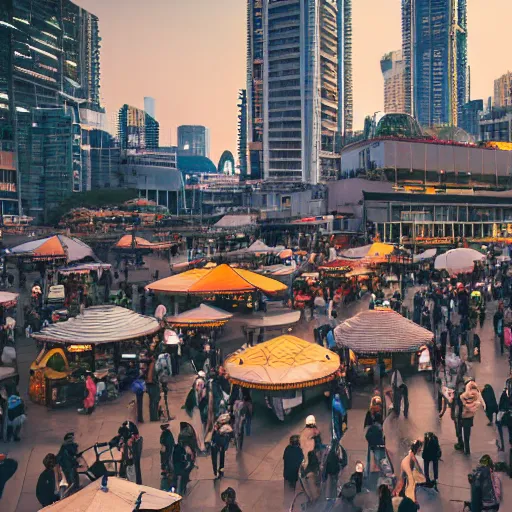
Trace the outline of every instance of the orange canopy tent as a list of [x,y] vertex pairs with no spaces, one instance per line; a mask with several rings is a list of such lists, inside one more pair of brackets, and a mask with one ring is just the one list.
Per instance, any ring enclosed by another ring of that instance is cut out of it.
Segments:
[[249,293],[258,290],[268,294],[274,294],[287,289],[287,286],[275,280],[255,273],[251,271],[232,267],[226,264],[222,264],[210,270],[206,269],[196,269],[152,283],[145,289],[163,293],[184,293],[200,295],[221,294]]
[[153,243],[143,238],[139,237],[134,237],[131,235],[125,235],[116,243],[115,248],[118,249],[142,249],[161,250],[168,249],[174,244],[171,242],[159,242]]
[[34,260],[56,260],[61,259],[70,262],[79,261],[88,258],[97,260],[91,248],[79,239],[69,237],[62,235],[55,235],[49,237],[24,243],[9,249],[9,254],[17,256],[30,258]]

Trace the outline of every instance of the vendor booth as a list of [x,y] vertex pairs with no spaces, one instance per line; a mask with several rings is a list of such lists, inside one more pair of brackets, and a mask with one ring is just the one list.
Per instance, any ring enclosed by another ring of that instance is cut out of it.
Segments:
[[115,477],[109,477],[106,486],[102,487],[102,479],[98,479],[75,493],[55,503],[40,510],[51,512],[96,512],[100,511],[119,512],[132,512],[136,510],[142,512],[179,512],[181,508],[181,496],[177,494],[134,483],[127,480]]
[[290,335],[284,335],[250,348],[236,352],[227,358],[224,365],[232,384],[251,389],[259,390],[263,393],[266,404],[282,422],[293,408],[304,403],[309,399],[322,395],[326,384],[336,378],[340,365],[340,360],[338,355],[318,345]]
[[30,368],[29,395],[34,402],[53,407],[63,406],[83,399],[83,374],[88,370],[98,373],[114,372],[118,375],[120,383],[131,375],[138,376],[138,365],[141,352],[145,352],[152,339],[162,328],[159,322],[154,318],[141,315],[124,308],[108,305],[86,308],[83,314],[66,321],[51,325],[31,335],[35,340],[45,345]]

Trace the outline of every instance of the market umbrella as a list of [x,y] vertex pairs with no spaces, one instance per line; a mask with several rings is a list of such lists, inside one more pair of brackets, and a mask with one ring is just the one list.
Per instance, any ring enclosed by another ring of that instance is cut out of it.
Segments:
[[[96,480],[77,492],[52,505],[39,510],[58,512],[98,512],[102,511],[115,512],[132,512],[136,510],[143,512],[153,511],[166,512],[174,512],[180,509],[181,496],[177,494],[159,490],[155,488],[136,484],[127,480],[115,477],[108,477],[107,488],[103,489],[101,485],[102,479]],[[141,503],[140,507],[136,509],[136,504],[140,496]]]
[[246,248],[235,250],[227,253],[227,256],[235,255],[258,254],[266,254],[270,253],[279,252],[279,249],[272,248],[260,240],[256,240],[253,244]]
[[86,258],[97,259],[92,250],[88,245],[76,238],[72,238],[62,235],[55,235],[49,237],[24,243],[7,250],[9,254],[22,257],[28,257],[34,260],[52,260],[61,259],[67,262],[79,261]]
[[274,294],[286,290],[287,286],[273,279],[263,276],[251,271],[232,267],[226,264],[222,264],[210,270],[206,269],[188,271],[181,274],[157,281],[146,286],[147,290],[164,293],[180,293],[201,295],[222,294],[249,293],[259,290],[267,294]]
[[434,267],[438,270],[446,270],[451,275],[456,275],[460,273],[470,273],[474,270],[474,261],[483,261],[486,257],[485,255],[473,249],[467,248],[456,248],[448,251],[436,257]]
[[416,263],[431,259],[435,257],[437,253],[437,249],[435,248],[431,248],[433,249],[428,249],[423,252],[413,256],[413,262]]
[[146,249],[151,250],[160,250],[169,249],[173,244],[173,242],[151,242],[141,237],[134,237],[130,234],[126,234],[113,246],[117,249],[129,250],[133,249],[142,250]]
[[165,318],[166,322],[173,327],[217,327],[224,325],[233,317],[233,315],[221,309],[208,305],[202,304],[198,307],[175,316],[169,316]]
[[229,376],[231,382],[247,388],[269,390],[299,389],[318,385],[334,379],[339,368],[340,362],[339,356],[317,344],[308,342],[294,336],[284,335],[235,353],[228,357],[224,365]]
[[334,329],[335,340],[338,347],[351,349],[355,354],[367,354],[412,352],[416,351],[425,344],[431,344],[433,337],[433,333],[409,320],[391,309],[384,309],[380,310],[370,310],[364,311],[344,321]]
[[386,256],[390,254],[394,251],[394,245],[379,242],[375,242],[370,247],[366,256],[370,258],[375,257],[379,257]]

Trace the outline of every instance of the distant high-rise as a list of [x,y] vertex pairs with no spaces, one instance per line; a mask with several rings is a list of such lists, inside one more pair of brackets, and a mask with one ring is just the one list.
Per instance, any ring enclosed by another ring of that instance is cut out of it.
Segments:
[[75,191],[80,191],[87,187],[89,180],[84,174],[84,154],[82,142],[83,120],[90,111],[101,112],[100,99],[100,41],[97,17],[69,1],[1,0],[0,5],[0,151],[8,150],[14,154],[15,170],[2,173],[0,180],[0,202],[3,213],[15,213],[19,210],[44,222],[56,206]]
[[384,79],[384,109],[385,113],[406,113],[405,88],[405,62],[403,58],[402,51],[394,51],[385,55],[381,60],[381,68]]
[[156,119],[155,112],[155,99],[152,97],[144,97],[144,109],[146,113],[150,115],[153,119]]
[[495,108],[512,106],[512,72],[507,72],[499,78],[494,81],[494,104]]
[[461,117],[459,121],[459,127],[463,129],[472,136],[475,140],[475,142],[479,140],[480,133],[479,118],[484,109],[483,104],[483,99],[473,100],[465,104],[462,108],[462,112]]
[[178,153],[181,155],[190,155],[201,156],[209,158],[210,150],[210,136],[208,128],[198,125],[183,125],[178,127],[177,131],[178,141]]
[[462,108],[467,102],[469,97],[467,55],[467,0],[402,0],[402,46],[405,71],[405,101],[407,113],[412,113],[423,126],[446,125],[457,126],[462,112]]
[[121,149],[126,150],[151,150],[159,148],[159,123],[145,111],[126,104],[119,110],[118,121],[118,136]]
[[240,89],[238,97],[238,157],[240,173],[243,180],[247,177],[247,91],[244,89]]
[[351,27],[351,0],[263,0],[263,125],[264,177],[269,180],[305,182],[313,184],[338,177],[340,170],[339,143],[343,136],[351,132],[353,119],[352,98]]

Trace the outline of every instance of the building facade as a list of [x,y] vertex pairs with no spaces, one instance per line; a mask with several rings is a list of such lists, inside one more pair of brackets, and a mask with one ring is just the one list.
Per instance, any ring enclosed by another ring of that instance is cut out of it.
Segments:
[[481,114],[483,110],[483,100],[472,100],[467,103],[462,107],[461,118],[459,122],[459,127],[464,130],[473,137],[475,141],[480,140],[480,134],[479,119]]
[[340,170],[338,140],[352,130],[351,29],[351,0],[263,0],[263,146],[264,178],[268,180],[315,183],[338,178]]
[[512,72],[507,72],[499,78],[494,81],[494,106],[498,108],[503,107],[508,107],[512,106]]
[[406,112],[405,83],[405,63],[402,50],[390,52],[381,59],[381,70],[383,74],[384,82],[384,111],[387,113],[402,113]]
[[0,144],[10,146],[14,154],[15,178],[17,205],[10,200],[2,203],[2,208],[16,209],[43,222],[50,210],[75,191],[80,191],[88,179],[82,175],[83,167],[81,146],[82,128],[80,109],[100,111],[100,39],[97,18],[68,0],[0,0]]
[[156,150],[159,146],[159,123],[145,111],[126,104],[119,110],[118,121],[118,138],[121,149],[126,150]]
[[490,111],[482,113],[479,119],[479,140],[485,142],[495,141],[496,142],[512,142],[512,107],[503,107],[501,108],[491,108]]
[[402,0],[402,48],[405,68],[406,112],[414,115],[423,126],[447,125],[458,126],[463,107],[468,101],[467,32],[467,0]]
[[238,102],[238,166],[241,179],[246,179],[247,177],[248,166],[247,135],[248,124],[247,115],[247,92],[244,88],[239,91]]
[[178,139],[178,151],[180,155],[191,155],[209,158],[210,152],[210,136],[209,129],[200,125],[183,125],[178,127],[177,131]]

